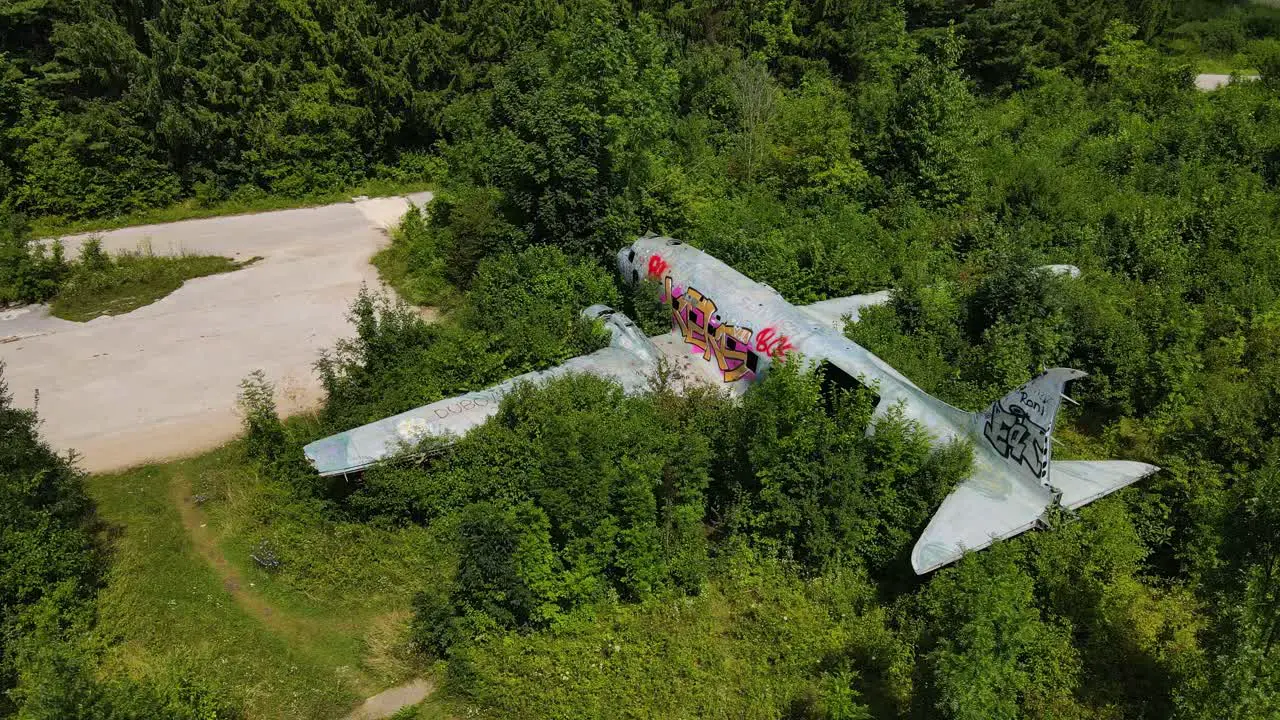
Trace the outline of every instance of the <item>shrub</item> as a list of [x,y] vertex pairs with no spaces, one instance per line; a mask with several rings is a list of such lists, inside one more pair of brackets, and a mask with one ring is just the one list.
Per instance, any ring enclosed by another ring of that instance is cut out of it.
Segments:
[[62,244],[58,242],[46,245],[29,237],[29,228],[23,218],[0,205],[0,305],[39,302],[44,302],[55,296],[68,271]]
[[240,382],[240,392],[237,404],[242,415],[246,452],[252,460],[269,465],[282,457],[286,449],[286,437],[284,428],[278,416],[274,396],[276,390],[261,369],[255,370]]

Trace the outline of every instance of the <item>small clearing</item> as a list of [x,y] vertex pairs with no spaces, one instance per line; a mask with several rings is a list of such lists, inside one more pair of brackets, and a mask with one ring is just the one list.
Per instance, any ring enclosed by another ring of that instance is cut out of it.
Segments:
[[[421,207],[432,198],[429,192],[407,197],[379,198],[327,206],[121,229],[100,235],[103,252],[117,254],[147,246],[158,256],[192,254],[229,258],[238,270],[179,282],[180,287],[161,299],[123,314],[101,316],[84,323],[61,320],[41,306],[0,313],[0,360],[7,364],[5,375],[17,406],[38,406],[46,439],[59,450],[76,449],[86,470],[109,471],[209,450],[234,438],[241,427],[235,404],[240,380],[259,368],[276,384],[279,409],[287,415],[315,407],[323,393],[312,366],[321,352],[352,333],[345,314],[362,285],[381,286],[369,258],[388,242],[385,229],[398,221],[412,201]],[[76,257],[89,236],[64,238],[68,257]]]

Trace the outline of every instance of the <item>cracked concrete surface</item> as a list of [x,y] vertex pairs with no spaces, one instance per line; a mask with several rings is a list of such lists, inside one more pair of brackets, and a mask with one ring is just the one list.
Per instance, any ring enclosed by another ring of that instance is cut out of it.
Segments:
[[[277,403],[285,414],[315,407],[323,393],[312,367],[319,353],[352,332],[345,315],[361,284],[380,285],[369,257],[387,242],[385,229],[396,222],[411,201],[423,206],[432,196],[421,192],[407,197],[381,198],[317,207],[129,228],[102,233],[104,247],[111,251],[134,249],[147,242],[157,255],[182,252],[222,255],[239,261],[258,255],[264,259],[241,270],[187,281],[180,289],[157,302],[126,314],[79,323],[53,319],[41,305],[0,311],[0,359],[6,364],[5,377],[17,405],[31,408],[37,399],[45,438],[58,450],[76,449],[86,470],[106,471],[207,450],[233,438],[241,427],[235,404],[239,381],[254,369],[262,369],[277,386]],[[70,257],[87,235],[64,238]]]

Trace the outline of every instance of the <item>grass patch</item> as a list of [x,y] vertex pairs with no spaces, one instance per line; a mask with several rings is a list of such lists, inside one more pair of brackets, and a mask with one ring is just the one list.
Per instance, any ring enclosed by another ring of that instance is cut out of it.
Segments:
[[456,307],[461,301],[461,293],[445,276],[445,260],[438,246],[436,231],[427,224],[422,213],[410,209],[390,233],[391,243],[374,255],[370,261],[378,271],[380,279],[407,302],[420,306]]
[[1219,58],[1202,56],[1196,59],[1196,66],[1199,73],[1230,75],[1234,73],[1244,76],[1255,75],[1259,74],[1258,68],[1250,66],[1252,61],[1241,56],[1230,58]]
[[193,198],[162,208],[157,208],[105,218],[74,219],[58,216],[47,216],[31,221],[32,236],[44,238],[79,233],[100,231],[132,226],[175,222],[184,220],[316,206],[348,201],[354,196],[382,197],[407,194],[431,189],[435,184],[424,182],[402,182],[386,180],[373,180],[352,189],[297,197],[264,195],[233,198],[215,202],[204,202]]
[[[109,645],[104,670],[139,677],[162,677],[181,668],[241,705],[249,718],[333,718],[379,691],[427,671],[424,662],[409,650],[407,630],[412,593],[441,572],[446,555],[435,531],[419,527],[392,528],[341,523],[323,519],[318,505],[296,499],[286,489],[258,476],[236,443],[195,458],[90,478],[88,485],[103,520],[112,530],[113,559],[107,586],[98,597],[99,631]],[[281,564],[269,573],[250,557],[270,546]]]
[[51,311],[54,316],[70,321],[85,322],[104,315],[120,315],[157,301],[181,287],[186,280],[238,270],[262,258],[256,257],[239,262],[220,256],[157,256],[146,250],[125,253],[108,258],[98,250],[91,254],[96,258],[73,265],[69,276],[60,288],[51,305]]

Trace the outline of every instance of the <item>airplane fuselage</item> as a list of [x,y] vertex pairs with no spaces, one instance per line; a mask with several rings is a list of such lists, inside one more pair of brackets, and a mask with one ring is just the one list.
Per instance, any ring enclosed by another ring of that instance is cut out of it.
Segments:
[[[702,251],[670,238],[645,236],[618,253],[618,268],[627,282],[655,281],[672,320],[673,333],[649,339],[630,318],[602,305],[585,309],[583,317],[602,322],[611,337],[607,346],[549,369],[520,375],[492,387],[437,401],[312,442],[303,451],[321,476],[354,473],[405,451],[423,453],[444,447],[497,413],[502,396],[517,385],[541,383],[576,372],[615,380],[627,395],[645,393],[664,362],[672,361],[697,382],[716,381],[737,396],[779,363],[825,364],[828,377],[861,383],[878,394],[877,417],[894,409],[929,432],[937,443],[959,438],[970,443],[972,461],[966,478],[947,495],[912,549],[911,564],[917,573],[929,572],[996,541],[1028,530],[1044,520],[1046,509],[1057,504],[1071,511],[1152,473],[1158,468],[1138,461],[1051,461],[1051,433],[1065,385],[1085,374],[1069,368],[1049,368],[991,404],[984,412],[967,413],[931,396],[876,355],[844,336],[844,317],[889,298],[886,292],[832,299],[804,307],[795,307],[769,286],[754,281]],[[1042,270],[1075,277],[1080,273],[1051,266]]]
[[764,376],[772,364],[786,362],[793,356],[810,363],[827,362],[866,386],[873,387],[880,398],[877,413],[898,405],[905,416],[927,427],[943,440],[973,435],[972,415],[927,394],[889,364],[832,327],[788,302],[774,289],[749,278],[701,250],[669,238],[650,236],[641,238],[618,253],[618,269],[626,281],[636,283],[646,279],[660,284],[661,301],[671,309],[674,329],[689,346],[691,353],[712,364],[735,395],[741,393],[749,384]]

